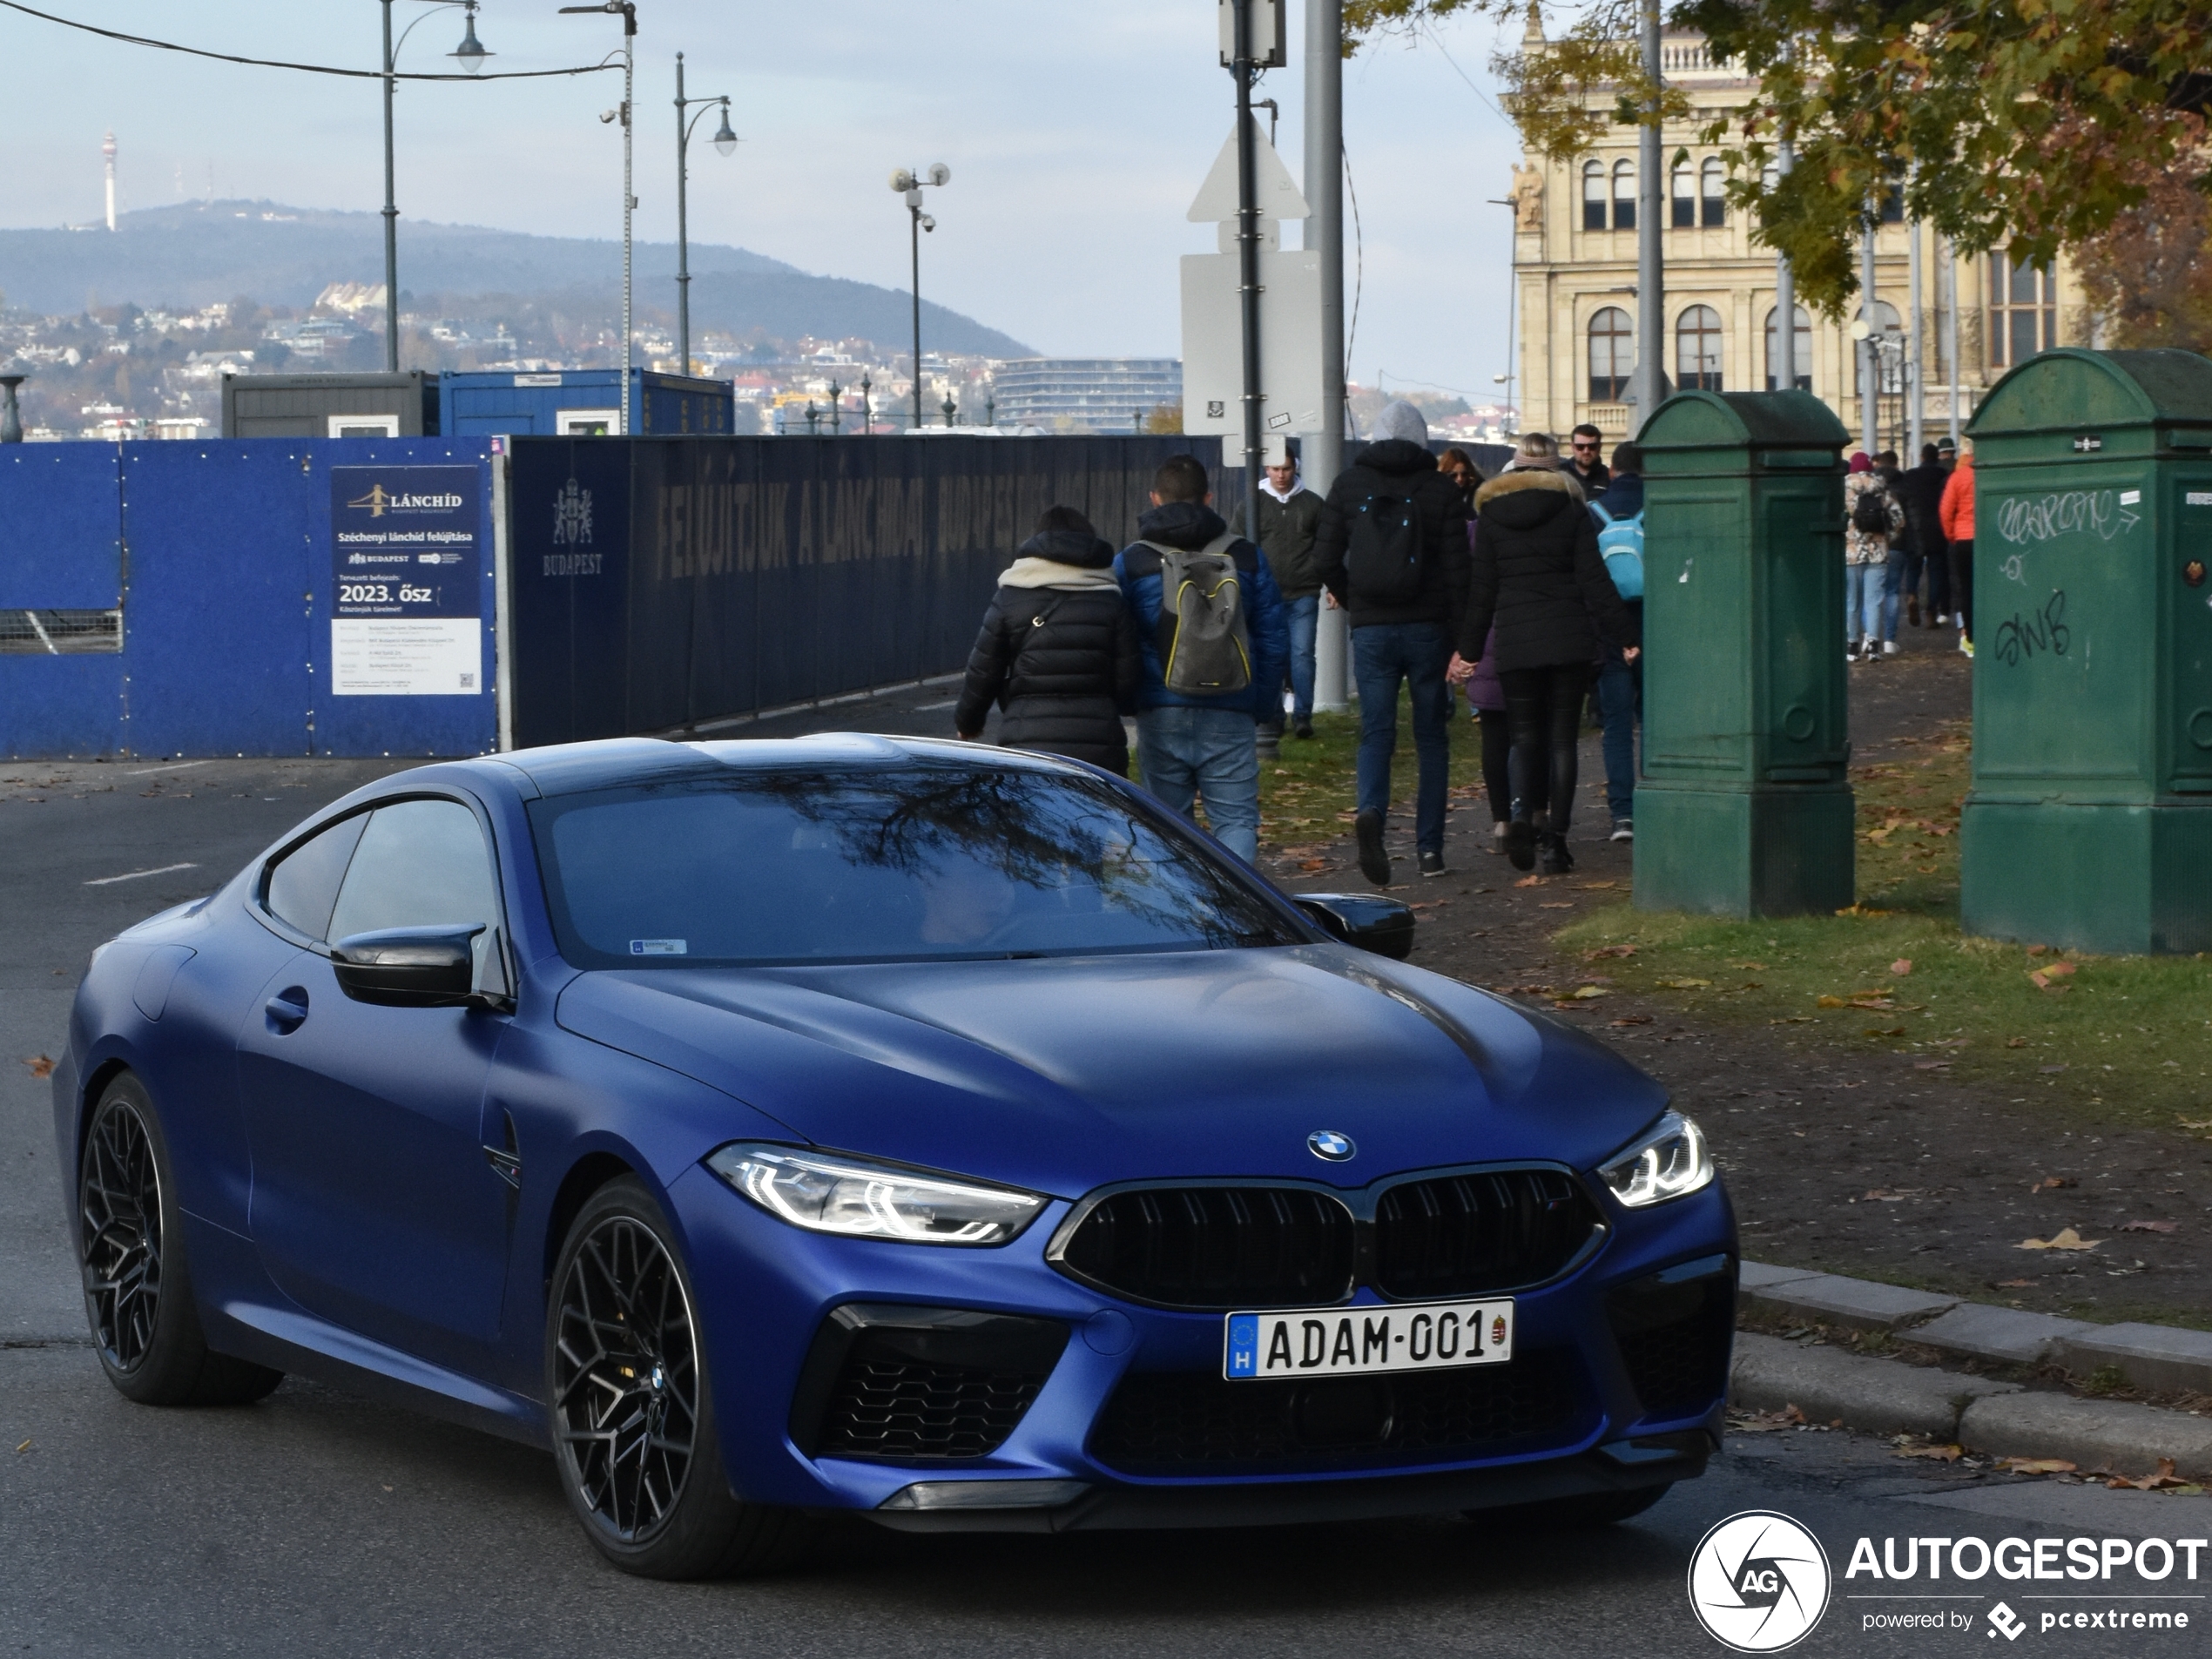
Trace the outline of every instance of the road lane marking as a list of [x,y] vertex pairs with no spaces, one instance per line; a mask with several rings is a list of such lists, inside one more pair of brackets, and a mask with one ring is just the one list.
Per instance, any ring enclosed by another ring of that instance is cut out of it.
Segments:
[[191,762],[166,765],[129,772],[125,775],[135,777],[190,768],[210,763],[203,759]]
[[88,880],[82,885],[93,886],[104,886],[199,867],[193,862],[182,862],[156,868],[137,871],[105,878]]

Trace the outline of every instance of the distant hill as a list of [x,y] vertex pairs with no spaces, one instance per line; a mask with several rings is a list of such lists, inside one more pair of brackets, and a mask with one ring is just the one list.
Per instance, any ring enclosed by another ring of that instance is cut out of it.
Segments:
[[[245,294],[264,304],[305,307],[332,281],[382,281],[382,226],[378,214],[293,208],[266,201],[216,201],[140,210],[118,216],[118,230],[0,229],[0,289],[10,304],[46,314],[75,314],[92,303],[194,307]],[[911,300],[904,291],[810,273],[738,247],[694,242],[691,248],[693,327],[831,339],[860,336],[892,344],[907,336]],[[619,303],[621,251],[618,240],[554,237],[401,219],[400,249],[401,293],[425,305],[432,296],[565,294]],[[1027,346],[968,317],[924,301],[925,341],[933,349],[1002,356],[1034,355]],[[674,244],[638,242],[633,250],[640,308],[673,311]]]

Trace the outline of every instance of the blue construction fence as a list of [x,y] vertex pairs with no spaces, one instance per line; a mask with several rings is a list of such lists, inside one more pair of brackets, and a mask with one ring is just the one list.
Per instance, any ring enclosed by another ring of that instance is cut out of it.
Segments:
[[1075,506],[1117,546],[1133,539],[1158,463],[1172,453],[1196,454],[1219,477],[1219,440],[1168,436],[991,438],[947,436],[514,439],[506,461],[511,574],[513,740],[516,746],[696,727],[715,720],[954,671],[963,666],[995,581],[1047,505]]
[[114,755],[453,755],[492,750],[499,737],[493,635],[496,610],[491,443],[481,439],[261,439],[189,442],[24,444],[0,448],[0,752],[11,758]]

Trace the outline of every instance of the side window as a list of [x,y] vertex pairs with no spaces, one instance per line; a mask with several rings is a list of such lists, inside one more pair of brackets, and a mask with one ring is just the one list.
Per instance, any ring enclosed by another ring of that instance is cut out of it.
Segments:
[[455,801],[417,799],[377,808],[371,813],[345,873],[330,920],[327,937],[334,942],[359,934],[407,927],[486,925],[475,942],[479,983],[502,979],[496,942],[501,915],[489,848],[474,813]]
[[326,829],[285,856],[269,871],[265,898],[266,908],[278,918],[315,940],[326,938],[339,888],[369,815],[360,813]]

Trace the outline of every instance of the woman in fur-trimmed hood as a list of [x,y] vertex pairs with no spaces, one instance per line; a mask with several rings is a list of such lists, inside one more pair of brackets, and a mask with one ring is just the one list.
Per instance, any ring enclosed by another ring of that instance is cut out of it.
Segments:
[[1564,873],[1573,867],[1565,840],[1575,791],[1580,713],[1601,637],[1634,660],[1639,643],[1635,622],[1608,575],[1597,546],[1595,525],[1574,481],[1555,469],[1554,454],[1525,442],[1512,468],[1480,487],[1475,496],[1477,517],[1469,605],[1460,629],[1455,676],[1465,678],[1488,646],[1505,692],[1518,778],[1548,778],[1548,822],[1539,827],[1525,798],[1515,799],[1507,833],[1507,853],[1517,869],[1532,868],[1541,845],[1545,873]]
[[1126,775],[1130,765],[1122,714],[1134,711],[1142,672],[1136,628],[1112,569],[1116,550],[1072,507],[1048,508],[1009,568],[1003,572],[974,647],[954,717],[961,738],[980,738],[993,701],[1003,710],[998,740],[1005,745],[1059,753]]

